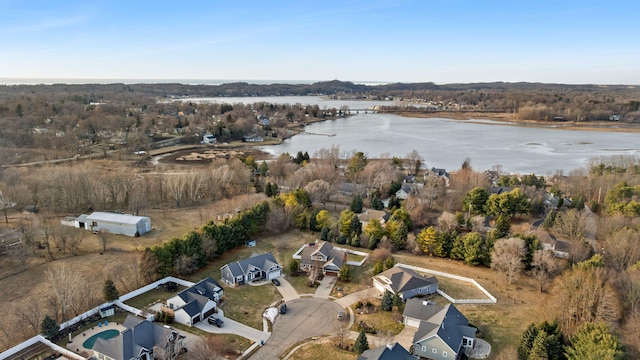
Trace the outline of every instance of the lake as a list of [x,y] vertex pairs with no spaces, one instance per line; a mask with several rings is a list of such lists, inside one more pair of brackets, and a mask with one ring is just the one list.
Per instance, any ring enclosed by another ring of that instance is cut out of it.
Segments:
[[[350,117],[311,124],[306,127],[306,132],[318,134],[335,134],[335,136],[312,135],[303,133],[295,136],[276,146],[262,146],[262,150],[278,155],[285,152],[294,155],[299,151],[307,152],[312,156],[319,149],[335,146],[345,153],[361,151],[371,158],[396,156],[403,157],[415,149],[425,160],[425,166],[457,170],[466,158],[470,158],[472,167],[477,170],[487,170],[499,164],[504,172],[512,173],[550,175],[561,169],[565,174],[574,169],[584,167],[590,158],[620,155],[640,156],[640,133],[606,132],[558,129],[562,124],[555,123],[545,127],[514,126],[509,123],[481,119],[467,120],[454,120],[438,118],[411,118],[388,114],[361,113]],[[288,97],[202,98],[198,101],[237,103],[251,103],[256,102],[316,104],[322,108],[347,106],[351,108],[370,108],[376,105],[393,104],[393,102],[356,100],[328,100],[315,96],[290,96]]]

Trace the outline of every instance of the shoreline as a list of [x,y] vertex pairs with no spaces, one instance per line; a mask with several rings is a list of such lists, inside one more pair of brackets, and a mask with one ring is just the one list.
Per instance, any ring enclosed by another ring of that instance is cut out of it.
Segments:
[[[434,112],[426,113],[404,112],[389,112],[387,113],[410,118],[441,118],[479,123],[498,126],[511,126],[544,128],[562,130],[572,130],[602,132],[617,132],[640,133],[640,124],[632,124],[617,122],[580,122],[580,123],[568,121],[562,122],[551,122],[535,120],[526,120],[514,119],[512,115],[508,113],[486,112]],[[492,123],[479,120],[489,120],[501,123]]]

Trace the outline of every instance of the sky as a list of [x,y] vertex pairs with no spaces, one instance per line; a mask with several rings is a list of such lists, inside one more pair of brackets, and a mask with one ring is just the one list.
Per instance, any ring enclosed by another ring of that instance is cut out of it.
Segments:
[[640,85],[640,1],[630,0],[591,1],[557,0],[411,0],[377,1],[324,0],[320,1],[292,0],[221,1],[215,0],[152,1],[134,0],[0,0],[0,78],[55,79],[100,79],[179,80],[192,79],[304,81],[401,82],[465,83],[499,81],[580,84],[617,84]]

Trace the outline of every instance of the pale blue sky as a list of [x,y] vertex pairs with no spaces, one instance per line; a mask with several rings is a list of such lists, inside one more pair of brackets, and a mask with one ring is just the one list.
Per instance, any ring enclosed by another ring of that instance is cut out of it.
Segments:
[[474,0],[324,1],[216,1],[58,0],[0,0],[0,78],[183,79],[327,80],[444,83],[489,81],[618,84],[640,84],[640,1],[513,0],[509,1]]

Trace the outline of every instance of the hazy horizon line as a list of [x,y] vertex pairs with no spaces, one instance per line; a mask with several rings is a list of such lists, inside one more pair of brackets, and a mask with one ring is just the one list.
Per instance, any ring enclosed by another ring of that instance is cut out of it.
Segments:
[[467,84],[492,83],[498,83],[515,84],[519,83],[540,84],[571,85],[617,86],[628,86],[633,87],[640,86],[640,84],[610,84],[588,83],[570,83],[550,82],[528,81],[506,81],[502,80],[473,82],[444,82],[422,81],[404,82],[406,81],[358,81],[334,79],[328,80],[279,80],[271,79],[267,80],[251,79],[210,79],[146,78],[64,78],[24,77],[0,77],[0,85],[8,86],[19,85],[74,85],[99,84],[103,85],[108,84],[116,84],[120,83],[129,85],[138,84],[170,84],[193,85],[221,85],[242,82],[255,85],[286,84],[290,85],[307,84],[334,81],[350,82],[354,84],[374,86],[379,85],[385,85],[397,83],[407,84],[426,83],[432,83],[438,85]]

